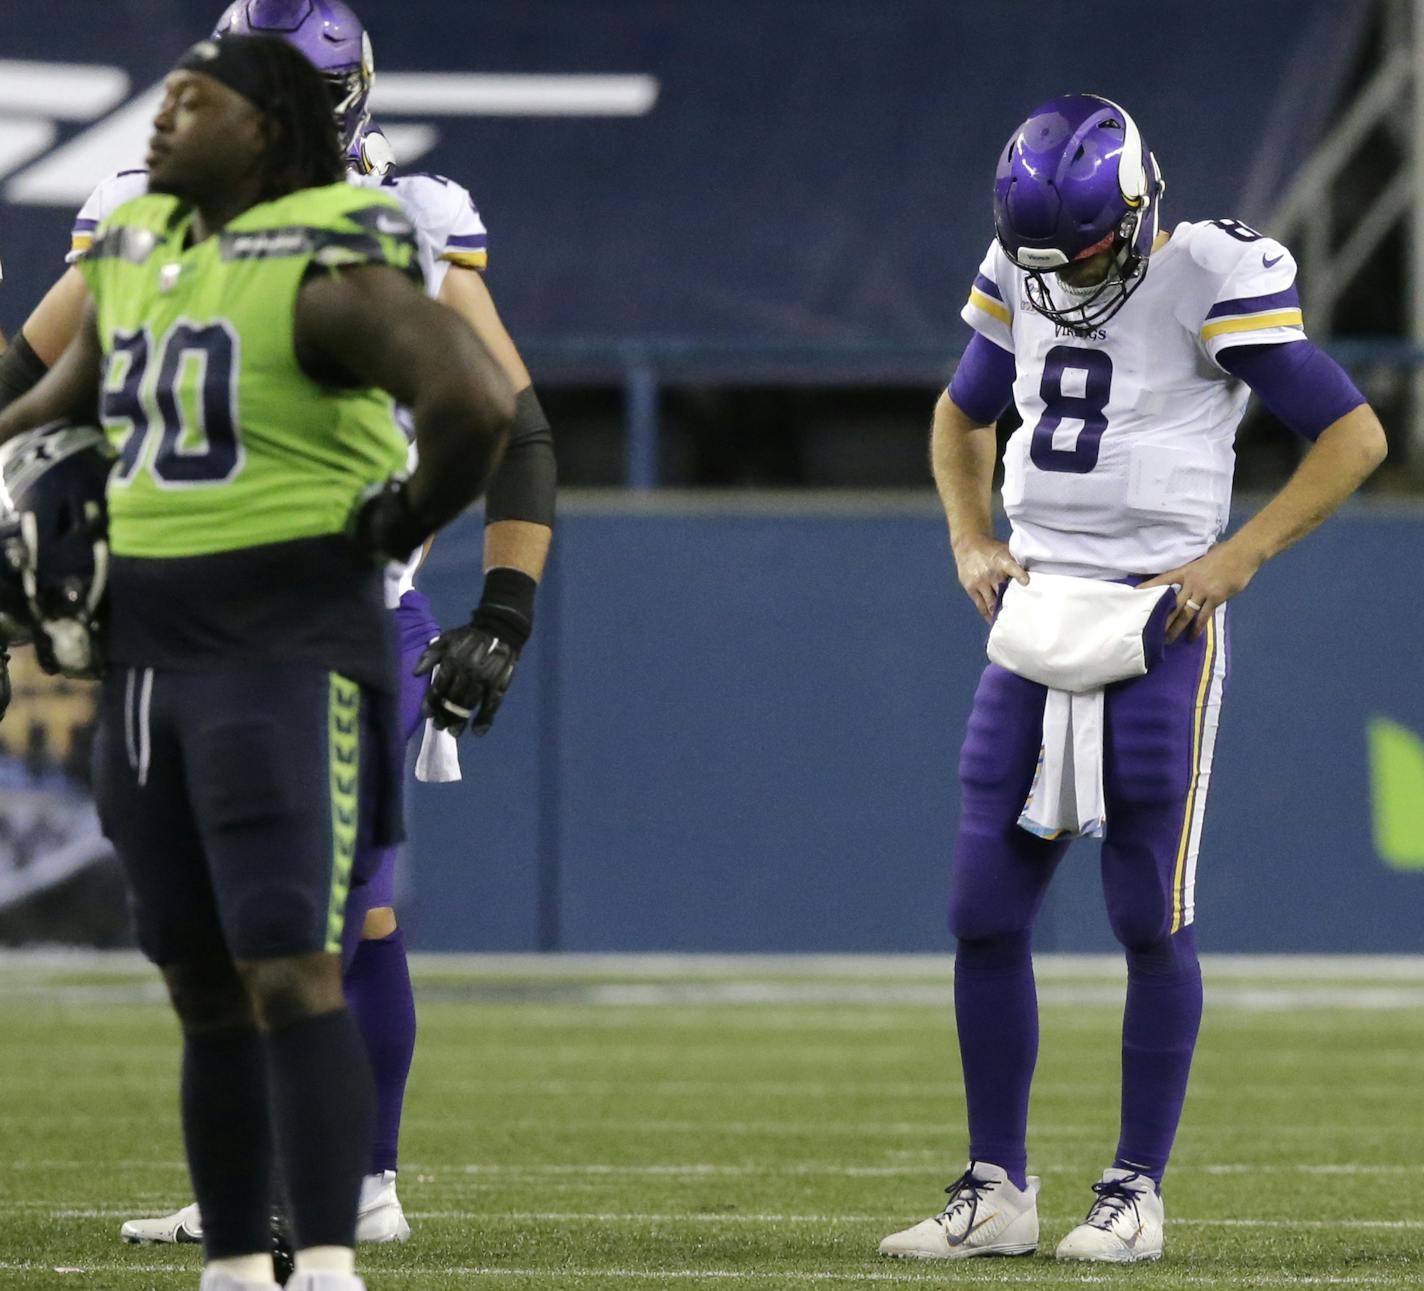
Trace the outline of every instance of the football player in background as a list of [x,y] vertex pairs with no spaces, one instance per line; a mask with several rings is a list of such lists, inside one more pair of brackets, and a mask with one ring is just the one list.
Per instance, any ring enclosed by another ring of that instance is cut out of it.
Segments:
[[[996,233],[962,314],[975,332],[935,413],[931,449],[960,582],[978,611],[991,621],[1007,579],[1029,584],[1040,573],[1175,588],[1161,659],[1143,675],[1105,687],[1103,884],[1111,927],[1126,951],[1128,978],[1123,1031],[1120,1141],[1084,1220],[1057,1245],[1058,1259],[1124,1262],[1157,1259],[1162,1251],[1161,1182],[1183,1106],[1203,1000],[1193,926],[1197,855],[1228,657],[1226,607],[1266,562],[1326,519],[1385,458],[1386,439],[1377,418],[1345,373],[1305,337],[1292,257],[1281,244],[1232,219],[1186,222],[1159,232],[1161,173],[1131,118],[1119,105],[1093,95],[1070,95],[1044,104],[1014,133],[998,163],[993,202]],[[1037,1178],[1027,1175],[1026,1127],[1039,1032],[1030,939],[1039,905],[1070,838],[1022,828],[1045,740],[1045,687],[990,663],[978,686],[960,763],[961,813],[951,881],[950,928],[956,938],[955,1007],[967,1105],[970,1161],[941,1213],[881,1242],[882,1255],[947,1259],[1033,1252],[1038,1241]],[[1251,391],[1311,445],[1290,480],[1261,510],[1225,540],[1237,429]],[[996,421],[1013,401],[1023,420],[1005,448],[1003,498],[1012,533],[1005,545],[990,526]]]
[[[532,628],[535,594],[549,552],[554,514],[556,471],[551,431],[520,355],[502,323],[482,275],[487,263],[487,231],[467,189],[444,177],[430,174],[394,175],[391,147],[369,115],[374,68],[370,38],[356,14],[340,0],[236,0],[219,19],[213,36],[247,33],[278,36],[302,51],[324,76],[332,99],[351,183],[393,194],[414,225],[427,292],[465,318],[484,342],[517,392],[516,420],[508,449],[486,497],[483,593],[469,625],[441,632],[424,595],[413,587],[423,551],[391,570],[386,595],[396,617],[402,660],[401,720],[408,739],[418,729],[423,711],[454,735],[470,723],[478,735],[489,729]],[[370,1053],[378,1094],[378,1115],[370,1168],[363,1189],[357,1235],[361,1241],[403,1241],[410,1233],[396,1190],[400,1120],[415,1041],[416,1021],[405,948],[394,910],[396,848],[389,848],[367,883],[353,888],[347,924],[345,991]],[[75,220],[69,268],[27,320],[12,352],[0,361],[0,406],[30,386],[54,362],[76,332],[88,291],[77,266],[103,220],[122,203],[147,191],[148,171],[129,168],[100,183]],[[120,1227],[123,1239],[135,1242],[191,1242],[201,1240],[201,1214],[195,1202],[162,1217],[129,1220]],[[449,736],[427,729],[426,744],[437,779],[459,774]]]
[[[0,644],[0,722],[4,719],[13,697],[12,684],[10,674],[10,655],[6,646]],[[0,329],[0,361],[3,361],[3,355],[8,348],[8,342],[3,329]]]
[[[151,192],[115,210],[80,266],[90,296],[76,337],[37,387],[0,414],[0,441],[59,419],[102,419],[118,460],[99,477],[108,504],[107,610],[102,638],[72,605],[39,625],[63,669],[105,672],[95,766],[96,805],[129,879],[141,947],[162,970],[183,1030],[182,1116],[189,1168],[204,1217],[204,1291],[269,1291],[274,1286],[269,1224],[275,1177],[285,1184],[296,1248],[294,1286],[306,1291],[362,1291],[351,1247],[376,1106],[365,1046],[343,998],[340,950],[347,884],[373,846],[397,841],[401,762],[389,616],[382,593],[384,561],[412,551],[480,494],[502,451],[515,406],[511,385],[471,329],[420,291],[413,230],[394,198],[346,184],[323,79],[293,46],[269,36],[232,35],[194,45],[168,78],[149,149]],[[420,462],[406,478],[408,444],[389,416],[392,397],[412,409]]]

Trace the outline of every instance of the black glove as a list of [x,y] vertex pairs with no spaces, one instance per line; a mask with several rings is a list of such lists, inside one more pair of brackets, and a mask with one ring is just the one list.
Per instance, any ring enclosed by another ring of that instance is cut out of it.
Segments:
[[424,650],[413,675],[430,675],[431,680],[423,704],[423,712],[438,728],[459,735],[469,726],[477,737],[488,732],[512,680],[518,652],[514,645],[474,622],[466,626],[444,631]]
[[487,733],[512,680],[516,661],[532,630],[533,608],[537,582],[530,576],[513,568],[497,567],[486,573],[483,595],[469,625],[442,632],[423,653],[414,675],[430,674],[431,681],[422,710],[437,726],[458,736],[469,726],[478,737]]
[[410,501],[407,480],[397,475],[379,485],[370,486],[361,493],[347,519],[345,535],[376,564],[406,561],[434,529],[417,515]]
[[0,647],[0,721],[2,721],[9,708],[12,698],[12,687],[9,672],[10,656],[7,649]]

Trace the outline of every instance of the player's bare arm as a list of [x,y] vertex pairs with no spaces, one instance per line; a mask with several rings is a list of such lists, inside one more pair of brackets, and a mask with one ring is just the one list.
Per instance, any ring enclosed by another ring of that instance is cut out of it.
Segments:
[[481,273],[477,269],[452,266],[441,284],[438,300],[465,319],[484,343],[516,392],[520,392],[531,384],[531,377],[500,317],[489,289]]
[[78,330],[89,295],[82,273],[71,265],[54,283],[23,324],[21,332],[39,360],[47,366],[52,366],[64,351]]
[[64,418],[92,422],[97,419],[101,364],[101,352],[93,305],[89,303],[71,342],[39,383],[25,395],[0,412],[0,442],[50,422]]
[[1386,435],[1374,411],[1363,403],[1325,428],[1286,484],[1242,529],[1191,563],[1166,572],[1142,585],[1147,587],[1181,584],[1177,609],[1167,627],[1167,639],[1172,642],[1190,627],[1193,638],[1199,637],[1217,607],[1246,588],[1261,565],[1308,534],[1338,509],[1385,459],[1387,447]]
[[986,621],[992,621],[1000,587],[1009,577],[1026,584],[1029,575],[1009,552],[1008,545],[993,536],[991,510],[992,484],[997,451],[995,427],[982,425],[962,411],[945,392],[936,405],[932,434],[932,468],[949,527],[951,544],[961,585]]
[[[442,283],[438,300],[464,318],[485,345],[519,397],[532,390],[531,377],[499,315],[495,303],[480,271],[452,266]],[[496,568],[512,568],[524,573],[537,582],[542,576],[552,539],[552,526],[519,519],[495,519],[486,526],[483,565],[486,571]],[[501,469],[502,473],[517,465],[514,459],[521,449],[513,441]]]
[[405,490],[415,524],[423,530],[406,550],[454,517],[482,490],[500,457],[514,411],[514,398],[509,383],[481,341],[449,311],[428,299],[408,278],[388,267],[374,266],[309,278],[299,295],[296,310],[296,341],[301,364],[313,377],[331,384],[376,385],[412,409],[420,461]]
[[4,408],[32,389],[65,351],[79,330],[88,300],[88,290],[81,273],[71,266],[54,284],[35,308],[16,336],[14,342],[0,357],[0,408]]
[[479,603],[468,624],[442,631],[418,661],[415,674],[431,676],[422,711],[439,727],[459,736],[467,727],[477,735],[487,734],[511,684],[517,659],[532,630],[535,595],[551,545],[556,471],[551,432],[520,354],[505,329],[483,277],[476,269],[457,266],[448,270],[437,299],[463,317],[486,345],[518,394],[509,444],[487,495],[483,559],[484,584]]

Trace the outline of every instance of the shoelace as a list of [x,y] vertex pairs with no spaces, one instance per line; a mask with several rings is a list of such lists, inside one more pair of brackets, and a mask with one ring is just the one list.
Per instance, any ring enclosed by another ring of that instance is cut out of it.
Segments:
[[994,1181],[980,1179],[974,1176],[972,1164],[970,1169],[943,1190],[949,1195],[949,1200],[940,1216],[942,1223],[948,1226],[951,1221],[951,1215],[957,1208],[967,1205],[969,1209],[966,1221],[966,1231],[972,1227],[974,1216],[980,1203],[984,1200],[986,1193],[995,1186]]
[[1144,1179],[1142,1175],[1135,1173],[1120,1179],[1102,1180],[1091,1185],[1098,1197],[1085,1220],[1086,1225],[1105,1231],[1110,1231],[1112,1224],[1130,1208],[1140,1224],[1141,1218],[1138,1206],[1139,1188],[1133,1188],[1134,1182]]

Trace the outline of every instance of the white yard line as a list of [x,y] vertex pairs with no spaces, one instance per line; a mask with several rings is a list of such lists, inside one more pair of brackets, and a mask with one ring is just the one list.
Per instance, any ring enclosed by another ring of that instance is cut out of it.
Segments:
[[[511,996],[473,979],[461,982],[461,1004],[487,1008],[583,1009],[591,1005],[610,1009],[783,1008],[942,1009],[947,1022],[951,997],[951,985],[818,986],[789,983],[570,984],[540,995],[538,987]],[[1210,1009],[1289,1013],[1303,1009],[1350,1011],[1403,1011],[1424,1008],[1424,986],[1348,985],[1293,986],[1225,984],[1207,987]],[[44,1003],[59,1002],[72,1006],[161,1005],[165,997],[160,988],[136,985],[103,986],[13,982],[0,986],[0,1001]],[[903,1018],[854,1016],[777,1017],[718,1021],[724,1029],[773,1029],[778,1031],[903,1030]],[[1121,984],[1069,986],[1047,983],[1038,988],[1039,1003],[1048,1008],[1121,1011],[1124,993]],[[524,1022],[526,1031],[546,1025],[565,1030],[569,1023],[561,1016],[544,1023],[532,1016]],[[684,1028],[705,1026],[705,1019],[688,1014],[668,1024]],[[575,1028],[604,1025],[606,1018],[582,1018]],[[437,987],[435,982],[417,983],[417,993]],[[427,997],[427,1005],[453,1002]]]
[[[556,1010],[599,1006],[616,1009],[729,1007],[788,1008],[938,1009],[948,1018],[953,987],[948,976],[934,983],[847,983],[755,980],[610,983],[539,974],[545,985],[530,981],[511,988],[491,978],[430,979],[417,984],[432,993],[443,988],[460,991],[460,1003],[486,1007],[538,1007]],[[1288,1012],[1303,1009],[1334,1009],[1356,1011],[1413,1010],[1424,1006],[1424,985],[1326,981],[1317,985],[1220,981],[1207,987],[1210,1006],[1217,1010]],[[61,1001],[70,1005],[159,1005],[165,996],[156,983],[72,984],[20,978],[0,983],[0,1000],[44,1002]],[[1049,979],[1039,984],[1038,999],[1046,1008],[1122,1009],[1122,983],[1077,984]],[[759,1019],[753,1024],[781,1030],[902,1029],[900,1018],[854,1016]],[[703,1026],[705,1020],[689,1014],[674,1025]],[[552,1020],[560,1029],[568,1025],[561,1017]]]
[[[865,1270],[823,1271],[604,1267],[590,1266],[507,1267],[483,1265],[457,1265],[414,1268],[391,1267],[380,1270],[381,1281],[437,1276],[473,1278],[554,1279],[565,1284],[574,1279],[632,1280],[654,1282],[683,1281],[745,1281],[785,1284],[931,1281],[945,1270],[938,1268],[916,1272],[914,1264],[888,1272]],[[1402,1286],[1413,1284],[1413,1276],[1405,1271],[1394,1277],[1264,1274],[1214,1276],[1173,1272],[1171,1282],[1199,1286],[1353,1286]],[[80,1266],[56,1266],[30,1261],[0,1261],[0,1271],[87,1274],[162,1274],[191,1278],[191,1272],[169,1264],[91,1263]],[[1121,1281],[1111,1275],[1057,1271],[1058,1276],[1069,1284],[1092,1284]]]
[[[886,1214],[821,1214],[722,1212],[509,1211],[502,1210],[437,1209],[404,1211],[410,1220],[449,1220],[488,1223],[611,1223],[708,1225],[729,1224],[801,1224],[822,1226],[840,1224],[892,1224],[896,1217]],[[1367,1230],[1424,1230],[1424,1219],[1327,1219],[1177,1218],[1168,1216],[1167,1227],[1208,1228],[1240,1228],[1325,1230],[1332,1229]],[[102,1206],[43,1209],[43,1213],[54,1219],[134,1219],[135,1207]],[[1044,1212],[1041,1217],[1048,1222],[1071,1224],[1080,1212]]]
[[[788,1162],[748,1165],[697,1163],[679,1164],[548,1163],[535,1165],[403,1163],[403,1178],[423,1176],[418,1185],[453,1191],[467,1180],[481,1177],[536,1180],[569,1177],[607,1178],[620,1176],[694,1179],[732,1177],[834,1176],[875,1178],[937,1175],[934,1161],[928,1158],[924,1163],[875,1166],[848,1166],[832,1162]],[[1412,1176],[1424,1173],[1424,1163],[1393,1164],[1361,1162],[1290,1163],[1172,1163],[1171,1174],[1256,1175],[1287,1173],[1322,1176]],[[97,1166],[93,1160],[21,1160],[6,1163],[10,1174],[64,1170],[92,1172]],[[179,1159],[164,1161],[125,1160],[124,1169],[186,1173],[186,1164]],[[1044,1173],[1069,1174],[1081,1171],[1082,1162],[1035,1162],[1033,1168]],[[0,1209],[40,1208],[52,1204],[18,1201],[1,1204]],[[940,1173],[947,1178],[962,1166],[946,1156]]]
[[[946,980],[952,969],[952,954],[948,946],[943,954],[876,955],[648,954],[413,954],[411,963],[418,975],[574,979],[604,976],[639,978],[820,978],[926,980]],[[1424,982],[1424,955],[1204,955],[1201,963],[1210,988],[1212,978],[1279,979],[1286,983],[1318,979],[1332,984],[1344,980]],[[19,970],[128,975],[155,972],[138,953],[51,948],[30,950],[0,950],[0,967],[8,976]],[[1039,980],[1122,979],[1125,972],[1121,955],[1038,954],[1034,959]]]

